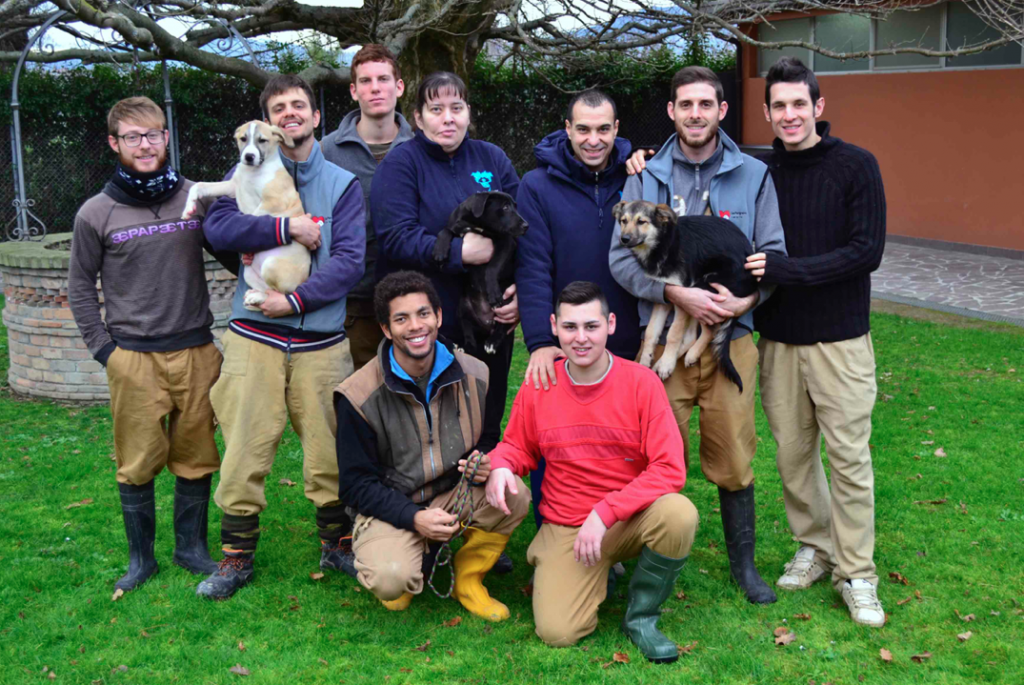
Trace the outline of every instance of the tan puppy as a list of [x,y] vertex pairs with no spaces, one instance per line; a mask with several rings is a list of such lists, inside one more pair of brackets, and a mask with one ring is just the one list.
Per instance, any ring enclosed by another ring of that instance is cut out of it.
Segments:
[[[191,187],[182,219],[190,218],[195,211],[197,200],[208,197],[231,196],[236,198],[239,209],[244,213],[280,217],[297,217],[305,214],[297,189],[280,158],[278,148],[281,144],[294,148],[293,142],[280,128],[255,120],[238,127],[234,134],[240,153],[240,160],[232,178],[226,181],[197,183]],[[310,251],[297,241],[254,254],[252,265],[244,269],[244,278],[250,289],[245,295],[245,309],[257,311],[266,299],[268,290],[274,290],[283,294],[291,293],[308,278],[311,262]]]

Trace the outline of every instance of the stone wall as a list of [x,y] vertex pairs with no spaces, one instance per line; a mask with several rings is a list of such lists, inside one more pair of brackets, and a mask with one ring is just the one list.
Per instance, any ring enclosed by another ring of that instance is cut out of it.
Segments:
[[[2,319],[8,334],[10,362],[8,382],[15,394],[70,401],[107,401],[109,395],[105,370],[89,353],[74,321],[67,299],[67,274],[70,256],[69,234],[47,236],[42,242],[0,243],[0,269],[5,299]],[[218,340],[226,328],[236,278],[206,253],[206,275],[211,297],[211,309],[215,318],[214,333]],[[98,287],[102,305],[102,288]]]

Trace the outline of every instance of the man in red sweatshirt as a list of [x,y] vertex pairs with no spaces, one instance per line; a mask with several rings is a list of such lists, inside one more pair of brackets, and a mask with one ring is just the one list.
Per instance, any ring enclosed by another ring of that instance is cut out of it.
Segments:
[[615,319],[598,285],[577,280],[566,287],[557,298],[550,325],[566,358],[554,363],[558,383],[545,392],[526,382],[517,395],[503,440],[490,454],[492,469],[486,485],[487,502],[508,514],[505,493],[519,494],[515,476],[530,473],[542,457],[548,462],[540,510],[544,523],[528,550],[527,561],[535,567],[533,602],[537,635],[550,646],[570,646],[596,629],[598,607],[605,600],[607,572],[613,563],[640,556],[630,584],[628,606],[621,628],[650,661],[664,663],[677,660],[677,646],[656,629],[661,604],[667,599],[686,560],[695,535],[698,518],[694,505],[678,491],[685,485],[684,447],[662,383],[650,369],[608,353],[605,344],[615,329]]

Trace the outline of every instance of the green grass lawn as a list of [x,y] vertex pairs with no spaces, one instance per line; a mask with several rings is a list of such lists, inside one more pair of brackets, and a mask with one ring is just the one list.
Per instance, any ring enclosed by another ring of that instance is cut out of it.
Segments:
[[[827,582],[763,608],[748,605],[729,577],[715,489],[693,464],[685,491],[703,516],[692,555],[677,584],[685,599],[670,598],[660,624],[669,638],[693,648],[672,666],[648,665],[617,629],[625,607],[624,587],[604,604],[597,632],[572,649],[549,650],[533,634],[530,600],[522,591],[531,573],[523,558],[534,527],[529,518],[512,538],[513,575],[488,579],[492,593],[511,607],[513,619],[495,626],[472,617],[455,602],[424,593],[405,614],[390,614],[353,580],[335,574],[314,582],[319,556],[312,506],[301,496],[301,446],[289,431],[268,484],[255,583],[226,603],[201,602],[193,595],[198,579],[171,564],[173,478],[167,473],[157,478],[159,575],[138,590],[112,603],[113,582],[126,570],[127,553],[114,478],[110,414],[106,406],[78,407],[18,400],[3,389],[0,402],[0,683],[370,683],[810,683],[1024,683],[1024,332],[995,325],[964,327],[877,313],[872,320],[880,386],[872,439],[877,489],[877,561],[888,625],[880,630],[857,627]],[[758,411],[758,565],[772,583],[796,547],[787,528],[770,432]],[[786,647],[773,644],[773,629],[789,625],[798,638]],[[0,327],[0,372],[6,380],[6,332]],[[210,540],[215,543],[221,514],[212,507]],[[521,378],[526,353],[519,345],[513,375]],[[626,653],[630,663],[611,663],[616,652]],[[230,671],[237,663],[250,672],[245,678]],[[881,661],[880,648],[892,651],[892,663]],[[910,584],[896,584],[889,575],[898,573]],[[464,619],[453,628],[442,625],[456,616]],[[282,478],[300,483],[295,488],[277,484]],[[922,664],[910,658],[928,652]]]

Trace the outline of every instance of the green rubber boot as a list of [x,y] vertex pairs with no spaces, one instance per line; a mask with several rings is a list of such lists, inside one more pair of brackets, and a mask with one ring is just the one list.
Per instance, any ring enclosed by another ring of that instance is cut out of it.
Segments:
[[673,559],[662,556],[645,546],[641,552],[629,586],[627,607],[621,629],[640,650],[649,661],[656,663],[671,663],[678,659],[678,646],[657,629],[661,606],[671,594],[676,580],[688,557]]

